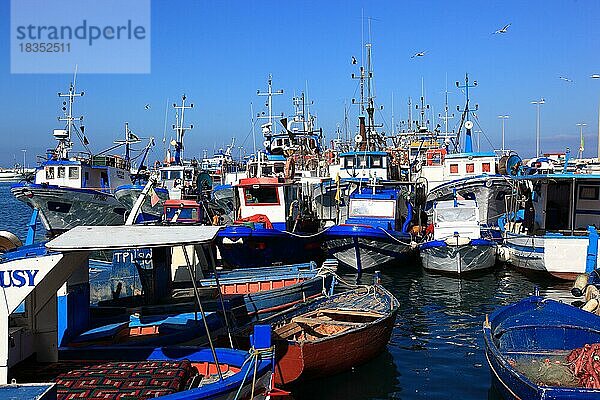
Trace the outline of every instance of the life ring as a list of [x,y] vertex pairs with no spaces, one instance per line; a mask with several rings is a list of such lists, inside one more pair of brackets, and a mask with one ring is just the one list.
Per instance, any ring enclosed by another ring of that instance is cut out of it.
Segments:
[[174,186],[176,187],[181,185],[182,183],[182,182],[181,178],[176,178],[174,181]]
[[292,179],[295,175],[295,164],[294,159],[290,157],[291,158],[287,158],[284,170],[284,177],[287,179]]

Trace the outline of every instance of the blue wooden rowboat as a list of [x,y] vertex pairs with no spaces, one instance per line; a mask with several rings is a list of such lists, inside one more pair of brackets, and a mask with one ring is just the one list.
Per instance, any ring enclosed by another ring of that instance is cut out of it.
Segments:
[[594,399],[600,398],[600,390],[569,386],[546,385],[542,376],[532,376],[531,370],[524,367],[538,360],[548,360],[551,364],[559,360],[564,360],[571,351],[582,347],[586,344],[600,343],[600,317],[572,306],[549,299],[545,299],[538,296],[532,296],[514,304],[499,309],[486,318],[483,329],[486,356],[492,375],[492,381],[504,398],[525,400]]

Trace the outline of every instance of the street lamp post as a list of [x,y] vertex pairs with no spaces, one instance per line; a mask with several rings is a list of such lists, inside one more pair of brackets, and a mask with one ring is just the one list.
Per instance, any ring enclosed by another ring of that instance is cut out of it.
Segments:
[[545,104],[545,99],[541,98],[540,100],[535,101],[531,101],[531,104],[533,104],[537,106],[537,110],[536,129],[536,157],[540,157],[540,105]]
[[584,145],[583,134],[583,127],[587,125],[586,123],[577,123],[576,126],[578,126],[580,129],[580,139],[579,154],[578,158],[580,159],[583,158]]
[[501,145],[501,149],[502,155],[504,155],[505,149],[505,120],[511,117],[508,115],[499,115],[498,118],[502,120],[502,131],[501,140],[502,144]]
[[[598,158],[600,161],[600,104],[599,102],[598,113]],[[591,75],[592,80],[593,79],[600,79],[600,74],[595,74]]]

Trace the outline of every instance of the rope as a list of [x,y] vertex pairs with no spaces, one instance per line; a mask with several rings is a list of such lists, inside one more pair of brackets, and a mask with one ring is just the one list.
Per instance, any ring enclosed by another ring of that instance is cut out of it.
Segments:
[[[252,384],[252,396],[249,398],[254,398],[254,387],[256,382],[256,378],[259,359],[262,355],[272,359],[274,358],[274,347],[272,346],[267,349],[256,349],[252,346],[249,351],[250,356],[245,360],[240,368],[241,371],[248,362],[254,363],[254,368]],[[249,367],[248,367],[236,394],[234,400],[238,399],[240,395],[245,382],[247,378],[251,368],[251,363]]]

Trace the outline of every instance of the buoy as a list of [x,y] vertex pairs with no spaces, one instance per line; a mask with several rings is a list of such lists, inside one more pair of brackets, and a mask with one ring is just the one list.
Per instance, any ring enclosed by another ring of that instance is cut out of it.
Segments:
[[12,233],[8,231],[0,231],[0,253],[6,252],[22,246],[22,242],[17,236]]
[[581,297],[584,293],[585,287],[587,286],[588,280],[589,279],[588,274],[581,274],[577,276],[577,277],[571,290],[572,295],[576,297]]
[[590,301],[586,302],[582,308],[582,310],[594,313],[597,309],[600,303],[599,302],[597,299],[591,299]]

